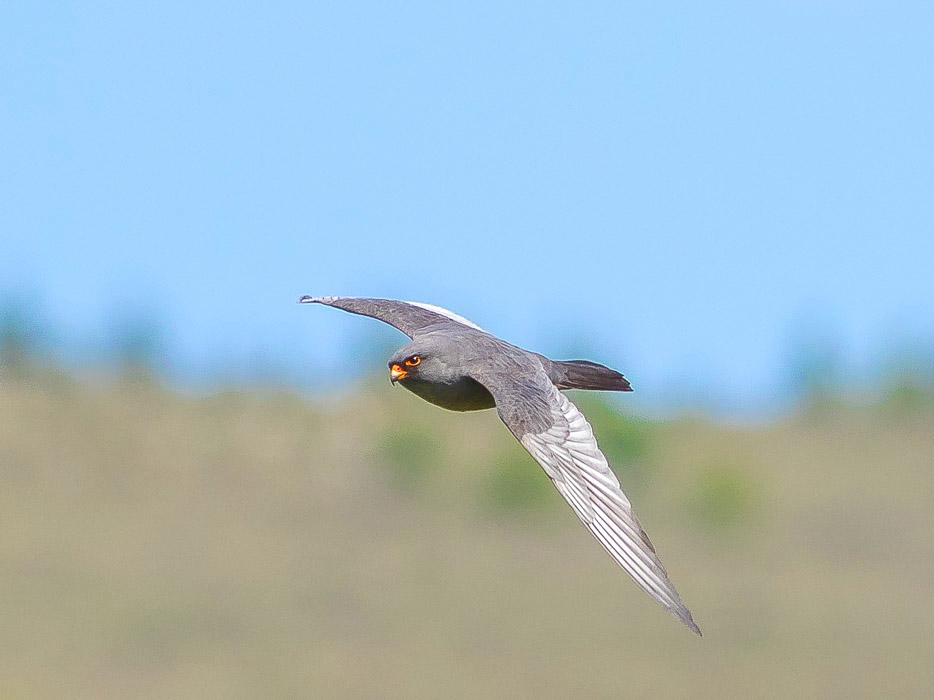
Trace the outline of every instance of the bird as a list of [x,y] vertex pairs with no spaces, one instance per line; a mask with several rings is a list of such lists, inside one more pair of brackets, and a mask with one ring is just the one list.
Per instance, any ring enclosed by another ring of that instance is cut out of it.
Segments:
[[645,530],[641,526],[595,438],[593,429],[579,409],[561,391],[571,389],[632,392],[630,382],[619,372],[587,360],[557,361],[508,343],[449,310],[427,303],[375,298],[306,295],[299,298],[299,304],[320,304],[382,321],[405,333],[412,341],[389,358],[390,380],[429,402],[451,411],[471,411],[495,408],[504,425],[538,463],[587,528],[622,569],[655,600],[698,636],[702,634],[689,609],[682,601]]

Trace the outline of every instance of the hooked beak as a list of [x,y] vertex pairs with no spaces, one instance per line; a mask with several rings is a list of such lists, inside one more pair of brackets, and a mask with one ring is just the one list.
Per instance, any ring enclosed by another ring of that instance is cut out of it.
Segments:
[[399,365],[397,364],[393,364],[390,369],[390,375],[391,381],[394,385],[398,381],[408,376],[408,372]]

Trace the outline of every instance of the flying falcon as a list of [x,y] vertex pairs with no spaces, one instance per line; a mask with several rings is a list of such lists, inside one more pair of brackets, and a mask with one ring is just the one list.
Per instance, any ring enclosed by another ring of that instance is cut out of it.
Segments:
[[412,343],[398,351],[389,362],[390,379],[428,401],[449,410],[468,411],[495,408],[504,424],[542,468],[585,525],[611,556],[645,591],[699,636],[701,632],[676,590],[595,439],[590,423],[560,390],[573,389],[632,391],[630,384],[619,372],[586,360],[556,361],[507,343],[460,316],[431,304],[371,298],[302,296],[298,303],[315,303],[378,319],[410,336]]

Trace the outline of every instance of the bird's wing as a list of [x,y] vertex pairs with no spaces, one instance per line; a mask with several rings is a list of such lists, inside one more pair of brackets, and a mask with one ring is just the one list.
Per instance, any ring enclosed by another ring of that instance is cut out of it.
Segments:
[[323,297],[302,296],[298,303],[317,303],[338,308],[356,314],[372,317],[391,325],[411,337],[424,328],[442,323],[456,323],[482,332],[479,326],[456,314],[443,308],[425,303],[372,298],[338,297],[329,296]]
[[621,567],[647,592],[695,633],[701,634],[689,610],[681,600],[645,531],[634,514],[630,503],[595,439],[592,428],[578,408],[550,382],[542,370],[530,381],[513,381],[501,374],[485,383],[495,398],[499,415],[508,428],[541,466],[590,531]]

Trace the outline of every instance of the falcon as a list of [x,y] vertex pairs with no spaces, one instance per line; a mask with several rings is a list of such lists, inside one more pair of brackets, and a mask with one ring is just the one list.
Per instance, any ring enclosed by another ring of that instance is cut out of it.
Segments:
[[594,437],[593,429],[578,408],[561,392],[568,389],[633,391],[625,376],[600,364],[582,360],[556,361],[501,340],[466,319],[443,308],[423,303],[371,298],[302,296],[298,303],[321,304],[383,321],[408,335],[412,342],[389,359],[390,379],[429,402],[451,411],[470,411],[495,408],[502,422],[538,463],[587,528],[622,569],[653,598],[696,634],[702,633],[675,588]]

